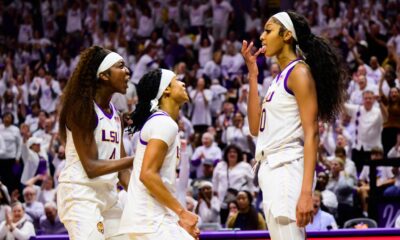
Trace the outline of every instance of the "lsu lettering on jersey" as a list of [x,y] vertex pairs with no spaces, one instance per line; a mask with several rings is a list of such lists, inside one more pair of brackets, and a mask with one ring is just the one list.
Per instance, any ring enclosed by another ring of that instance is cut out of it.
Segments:
[[278,166],[284,163],[292,161],[303,157],[303,147],[304,133],[301,125],[301,121],[298,106],[294,94],[287,86],[288,77],[295,66],[301,60],[295,60],[288,64],[288,65],[272,82],[262,103],[262,105],[259,132],[257,140],[256,151],[256,160],[267,160],[268,164],[272,167]]
[[[60,219],[64,224],[68,230],[71,239],[102,239],[106,239],[117,234],[118,227],[122,211],[118,198],[117,188],[118,174],[114,173],[104,175],[90,179],[87,175],[83,167],[76,150],[71,131],[67,129],[66,158],[66,164],[59,178],[59,183],[57,191],[57,200],[58,212]],[[93,102],[97,120],[97,126],[93,132],[98,154],[99,161],[106,161],[120,158],[121,138],[121,120],[114,106],[110,104],[112,110],[112,114],[108,114],[104,112]],[[100,235],[95,236],[100,230]]]
[[[111,108],[113,112],[111,115],[104,112],[95,103],[95,110],[97,117],[97,126],[94,131],[94,135],[98,153],[98,160],[105,161],[112,159],[120,159],[121,140],[121,120],[114,106],[110,103]],[[72,136],[72,132],[67,128],[67,139],[65,152],[66,156],[66,163],[65,167],[61,173],[59,179],[59,183],[75,183],[87,185],[91,185],[106,184],[114,187],[118,183],[117,173],[108,174],[91,179],[87,175],[78,156]]]

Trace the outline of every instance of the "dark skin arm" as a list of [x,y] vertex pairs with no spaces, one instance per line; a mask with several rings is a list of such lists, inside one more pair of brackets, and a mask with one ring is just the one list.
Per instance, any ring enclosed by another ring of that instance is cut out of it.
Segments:
[[96,144],[93,133],[88,137],[79,127],[74,124],[68,124],[70,127],[75,147],[83,167],[87,175],[90,179],[98,177],[104,175],[112,173],[121,171],[128,168],[132,166],[133,161],[133,157],[126,157],[116,160],[112,160],[102,161],[98,159],[98,153]]
[[317,158],[317,153],[319,141],[318,122],[318,109],[316,88],[314,80],[307,65],[301,63],[296,65],[288,80],[288,86],[294,93],[299,109],[302,126],[304,133],[304,169],[301,192],[296,209],[296,213],[297,225],[300,227],[304,227],[309,223],[313,221],[313,212],[312,189],[314,175]]

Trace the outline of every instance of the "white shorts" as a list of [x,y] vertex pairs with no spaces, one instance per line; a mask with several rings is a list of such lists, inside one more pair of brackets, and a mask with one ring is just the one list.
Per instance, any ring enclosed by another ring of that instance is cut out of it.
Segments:
[[173,219],[166,217],[165,217],[163,221],[160,225],[157,231],[153,233],[133,233],[129,234],[129,239],[132,240],[194,240],[194,238]]
[[263,196],[263,209],[265,213],[271,213],[274,218],[281,217],[286,217],[292,220],[296,221],[296,209],[297,203],[301,190],[304,168],[304,161],[302,157],[301,159],[286,163],[275,168],[271,168],[266,161],[262,161],[260,167],[258,174],[259,183]]
[[[122,213],[122,208],[120,203],[116,197],[117,195],[112,191],[106,191],[106,189],[98,189],[101,191],[92,191],[90,187],[73,184],[67,184],[63,183],[58,186],[57,198],[57,202],[60,218],[67,230],[70,240],[85,240],[92,239],[96,240],[113,239],[129,239],[127,235],[118,235],[117,231],[118,231],[120,220]],[[80,193],[88,193],[84,196],[89,196],[94,197],[91,201],[90,198],[81,196],[75,193],[78,189]],[[95,192],[97,194],[92,195]]]
[[82,219],[78,221],[74,221],[70,220],[64,221],[64,225],[68,232],[69,238],[72,240],[85,240],[90,239],[103,240],[107,239],[120,240],[127,240],[129,239],[127,235],[116,235],[116,231],[119,227],[120,219],[122,211],[119,207],[116,206],[111,209],[102,213],[101,215],[99,211],[88,213],[90,212],[82,213]]
[[273,240],[302,240],[306,239],[305,236],[305,229],[303,228],[299,228],[297,225],[296,221],[290,219],[286,217],[278,217],[274,218],[270,212],[265,212],[267,226],[269,231],[270,237]]

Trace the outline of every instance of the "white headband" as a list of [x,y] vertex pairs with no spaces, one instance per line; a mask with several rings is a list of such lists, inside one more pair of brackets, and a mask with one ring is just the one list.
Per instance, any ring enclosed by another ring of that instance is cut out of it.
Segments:
[[293,39],[294,38],[297,42],[297,36],[294,28],[293,23],[290,17],[287,12],[280,12],[272,16],[272,17],[276,18],[279,22],[281,22],[288,31],[292,32]]
[[152,100],[151,101],[151,107],[150,111],[153,112],[158,110],[158,103],[159,105],[158,99],[160,99],[162,95],[165,90],[169,85],[174,77],[176,76],[175,73],[169,70],[163,69],[161,69],[162,74],[161,77],[160,84],[157,95],[155,96],[157,97]]
[[98,79],[99,75],[99,74],[107,70],[116,63],[121,60],[123,60],[122,55],[121,57],[118,53],[112,52],[110,52],[103,60],[100,65],[98,69],[96,75]]

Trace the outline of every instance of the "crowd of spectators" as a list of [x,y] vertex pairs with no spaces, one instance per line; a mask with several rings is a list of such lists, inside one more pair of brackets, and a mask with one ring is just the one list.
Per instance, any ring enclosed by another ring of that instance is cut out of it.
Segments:
[[[0,3],[0,238],[13,239],[26,239],[36,234],[66,233],[65,229],[58,219],[55,199],[58,177],[65,163],[65,151],[58,134],[58,107],[63,90],[79,60],[80,51],[92,45],[99,45],[122,54],[132,74],[127,95],[116,94],[111,100],[129,124],[129,113],[134,110],[137,99],[135,87],[142,75],[152,69],[160,67],[171,69],[186,84],[191,101],[182,110],[178,124],[181,138],[187,145],[185,152],[190,163],[190,175],[186,196],[187,207],[201,216],[202,229],[218,229],[222,227],[245,229],[266,229],[259,190],[254,183],[253,160],[256,138],[250,134],[247,121],[247,101],[248,87],[245,64],[240,52],[242,39],[253,41],[260,47],[259,37],[264,28],[263,24],[276,10],[267,5],[267,0],[154,0],[146,1],[124,0],[44,1],[6,0]],[[315,221],[306,228],[314,230],[336,229],[352,217],[368,215],[369,169],[363,162],[370,157],[374,160],[400,157],[400,2],[395,0],[356,0],[340,1],[318,0],[295,0],[292,9],[306,16],[314,33],[324,37],[337,47],[348,67],[348,102],[343,106],[344,112],[333,122],[319,122],[320,144],[318,154],[316,191],[314,195]],[[400,176],[398,168],[378,167],[377,185],[383,196],[400,196]],[[281,71],[275,60],[260,56],[257,61],[259,68],[259,93],[264,96],[272,79]],[[123,139],[127,154],[134,155],[137,137],[125,134]]]

